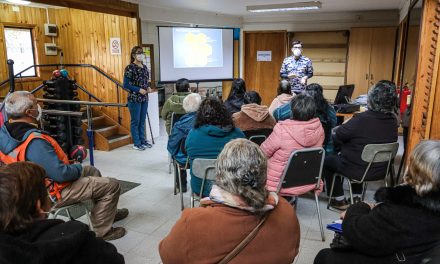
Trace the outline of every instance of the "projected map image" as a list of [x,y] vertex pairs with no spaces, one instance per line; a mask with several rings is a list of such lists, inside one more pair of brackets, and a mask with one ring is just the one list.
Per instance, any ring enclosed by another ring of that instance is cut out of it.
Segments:
[[173,36],[174,68],[208,67],[223,67],[222,29],[191,28],[173,28]]

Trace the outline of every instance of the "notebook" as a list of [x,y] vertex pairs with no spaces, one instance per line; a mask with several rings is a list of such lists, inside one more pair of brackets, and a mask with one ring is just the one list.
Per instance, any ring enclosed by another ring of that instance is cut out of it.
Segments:
[[342,220],[337,220],[332,223],[327,225],[327,229],[335,232],[338,233],[342,234]]

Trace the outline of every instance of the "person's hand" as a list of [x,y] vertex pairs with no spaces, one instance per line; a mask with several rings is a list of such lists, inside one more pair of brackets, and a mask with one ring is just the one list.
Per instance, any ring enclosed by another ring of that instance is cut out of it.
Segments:
[[140,94],[143,95],[147,94],[147,90],[141,88],[139,91]]
[[147,89],[147,93],[150,93],[154,91],[150,88],[152,87],[148,87]]
[[297,74],[291,73],[290,74],[289,73],[287,77],[291,79],[291,78],[295,78],[298,76],[296,75]]
[[346,212],[347,211],[344,211],[340,213],[340,219],[343,220],[345,218]]
[[301,78],[300,82],[303,86],[304,85],[307,83],[307,77],[305,76]]

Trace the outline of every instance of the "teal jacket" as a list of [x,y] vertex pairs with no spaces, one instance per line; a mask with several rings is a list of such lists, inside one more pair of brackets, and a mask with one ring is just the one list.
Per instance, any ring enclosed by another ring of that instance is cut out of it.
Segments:
[[[192,161],[196,158],[201,158],[216,159],[219,154],[222,150],[225,144],[234,139],[239,138],[245,138],[245,136],[239,128],[229,127],[224,127],[224,128],[212,125],[204,125],[204,126],[190,130],[185,143],[185,149],[190,160],[190,164],[192,167]],[[200,191],[202,181],[198,178],[194,177],[191,171],[191,187],[194,192],[198,194]],[[204,197],[209,195],[211,189],[212,183],[208,182],[205,186],[203,192]]]

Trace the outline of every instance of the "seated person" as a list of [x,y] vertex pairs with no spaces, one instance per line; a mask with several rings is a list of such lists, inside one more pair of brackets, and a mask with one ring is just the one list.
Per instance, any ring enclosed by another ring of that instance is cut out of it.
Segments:
[[[191,167],[194,159],[199,158],[216,159],[218,155],[222,150],[225,144],[231,140],[237,138],[244,138],[245,136],[242,131],[234,126],[231,116],[223,104],[220,100],[212,97],[208,97],[203,100],[197,113],[194,128],[189,133],[186,139],[185,146]],[[198,178],[194,177],[191,170],[191,188],[194,193],[199,194],[202,181]],[[204,197],[208,196],[211,189],[211,183],[207,182],[201,195]]]
[[280,81],[277,91],[278,95],[277,96],[272,102],[269,108],[269,112],[272,116],[274,110],[283,105],[286,104],[290,103],[291,99],[296,95],[294,93],[292,96],[291,86],[289,81],[284,79]]
[[240,78],[234,80],[233,79],[230,93],[224,104],[227,110],[231,115],[237,112],[241,111],[241,106],[244,104],[248,103],[246,97],[245,99],[246,89],[246,85],[244,80]]
[[248,103],[241,106],[241,111],[233,114],[232,117],[234,123],[236,127],[243,131],[255,130],[262,129],[273,129],[276,122],[273,118],[269,113],[267,106],[261,106],[261,98],[256,91],[246,92],[246,96]]
[[[340,148],[340,153],[326,156],[322,175],[326,182],[326,190],[329,195],[334,173],[339,172],[352,179],[360,180],[369,164],[364,162],[361,157],[364,147],[368,144],[379,144],[396,142],[398,137],[397,130],[398,121],[394,112],[394,108],[396,103],[396,88],[394,84],[388,81],[380,81],[369,90],[367,102],[368,106],[368,110],[362,113],[356,114],[347,122],[334,129],[333,140],[335,148]],[[348,202],[345,198],[340,177],[336,177],[335,182],[332,199],[330,202],[330,206],[337,209],[344,210],[348,207]],[[382,179],[387,168],[387,162],[382,163],[377,163],[371,166],[368,174],[365,180],[378,180]],[[361,202],[362,184],[352,184],[353,195],[355,202]]]
[[185,114],[185,110],[183,109],[182,104],[184,99],[190,92],[190,87],[188,79],[182,78],[176,81],[176,92],[169,98],[167,100],[163,106],[161,113],[161,116],[165,121],[166,130],[168,135],[170,134],[172,113],[181,115]]
[[[270,191],[276,191],[280,181],[283,172],[286,166],[290,156],[293,151],[305,148],[321,147],[324,140],[324,131],[318,117],[315,117],[316,111],[316,106],[313,98],[305,94],[298,94],[293,98],[291,103],[292,119],[281,121],[276,124],[271,135],[262,143],[261,148],[266,155],[268,159],[267,188]],[[295,196],[303,194],[316,188],[316,184],[302,186],[285,189],[281,189],[280,194],[284,196]]]
[[201,96],[196,93],[191,93],[184,98],[182,106],[185,110],[187,114],[183,116],[177,121],[173,127],[170,135],[168,140],[167,149],[170,154],[179,164],[182,168],[180,171],[183,192],[187,192],[187,182],[186,171],[185,166],[187,162],[187,157],[186,153],[183,153],[181,148],[182,140],[185,140],[189,132],[194,126],[196,115],[196,113],[200,106],[201,102]]
[[215,172],[216,180],[208,198],[202,200],[199,208],[186,209],[169,233],[159,244],[159,253],[164,264],[173,263],[218,263],[223,259],[254,230],[263,219],[264,223],[256,230],[257,234],[229,263],[245,263],[262,264],[272,263],[283,264],[292,263],[298,253],[300,237],[300,228],[295,212],[285,199],[272,192],[268,192],[265,187],[267,162],[264,154],[257,145],[245,139],[236,139],[226,144],[219,156]]
[[333,152],[333,144],[331,134],[332,129],[336,126],[337,122],[336,112],[332,106],[326,100],[323,95],[323,89],[321,85],[314,83],[306,86],[305,93],[314,98],[317,108],[317,115],[319,118],[323,127],[325,133],[325,137],[323,147],[326,151],[327,155],[328,154]]
[[16,91],[8,96],[5,100],[5,109],[9,120],[0,130],[0,159],[3,163],[8,164],[19,161],[31,161],[43,167],[46,171],[48,176],[47,181],[51,198],[56,203],[55,207],[60,207],[91,199],[94,204],[91,213],[91,221],[97,236],[102,237],[106,240],[112,240],[124,236],[126,231],[123,227],[112,228],[112,223],[128,216],[128,209],[117,209],[118,202],[121,188],[119,182],[115,179],[101,177],[100,171],[94,167],[77,164],[69,164],[68,158],[59,145],[52,137],[37,128],[41,115],[41,109],[33,95],[26,91]]
[[406,174],[404,178],[404,184],[395,187],[381,188],[375,194],[376,204],[369,204],[361,202],[350,206],[347,211],[341,214],[343,237],[353,249],[345,251],[336,251],[329,249],[322,249],[315,258],[314,264],[336,264],[361,263],[384,264],[396,263],[419,264],[431,262],[422,262],[423,258],[434,257],[436,248],[440,245],[440,141],[422,141],[414,150],[409,158],[409,162]]
[[27,162],[17,162],[0,168],[0,263],[59,263],[84,264],[88,263],[99,264],[124,264],[124,257],[118,253],[115,246],[97,237],[89,229],[87,225],[77,221],[64,222],[58,219],[47,219],[47,214],[51,207],[51,202],[44,183],[47,176],[43,168],[33,163]]

